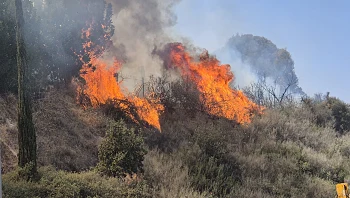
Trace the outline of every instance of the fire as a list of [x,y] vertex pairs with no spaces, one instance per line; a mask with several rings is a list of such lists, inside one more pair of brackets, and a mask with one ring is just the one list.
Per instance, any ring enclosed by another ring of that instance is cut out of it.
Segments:
[[207,51],[206,51],[200,56],[199,61],[195,61],[193,57],[189,53],[185,51],[185,47],[180,43],[169,44],[170,49],[169,53],[168,68],[174,68],[178,69],[184,79],[192,81],[201,94],[200,99],[204,105],[208,113],[215,116],[225,117],[231,120],[235,120],[239,123],[250,123],[252,116],[252,111],[257,110],[261,112],[262,108],[249,100],[241,91],[232,89],[229,84],[233,80],[234,76],[230,69],[230,65],[221,65],[219,61],[214,57],[210,57]]
[[[166,55],[169,56],[165,63],[168,67],[167,69],[177,69],[181,74],[183,79],[194,83],[196,88],[200,93],[200,99],[206,111],[212,115],[234,120],[241,124],[250,122],[253,115],[252,111],[257,111],[261,113],[263,109],[249,100],[241,91],[232,89],[229,83],[235,78],[228,65],[223,65],[214,57],[210,56],[206,50],[197,60],[189,54],[181,43],[168,44]],[[109,100],[120,101],[128,101],[126,102],[115,102],[116,107],[120,109],[133,120],[137,122],[137,117],[146,122],[150,125],[160,130],[159,115],[164,109],[159,100],[151,96],[151,95],[143,99],[129,93],[127,89],[122,86],[122,82],[117,82],[115,76],[123,65],[116,58],[113,65],[108,65],[101,57],[105,49],[102,45],[95,44],[91,39],[94,29],[93,25],[89,25],[91,26],[82,32],[82,37],[85,41],[83,44],[83,54],[78,56],[83,65],[80,71],[80,75],[85,81],[85,85],[78,87],[78,93],[88,97],[92,106],[97,107],[102,104],[106,104]],[[103,38],[108,42],[108,35],[103,35]],[[137,115],[130,110],[135,109]],[[106,28],[102,25],[102,29]]]
[[[79,58],[83,65],[80,71],[80,75],[85,81],[85,85],[78,87],[78,94],[82,94],[89,97],[92,106],[97,107],[102,104],[106,104],[108,100],[123,101],[128,101],[128,103],[115,104],[132,119],[136,122],[135,116],[129,110],[130,108],[129,104],[136,108],[137,116],[142,120],[146,122],[150,125],[160,130],[159,115],[163,110],[165,108],[159,103],[157,99],[151,98],[148,99],[144,98],[139,98],[131,94],[126,89],[122,87],[122,83],[116,81],[115,75],[123,65],[115,59],[114,64],[111,66],[104,62],[101,58],[104,48],[94,44],[90,38],[93,29],[92,24],[88,29],[84,30],[83,29],[82,38],[86,41],[83,43],[84,55],[78,55]],[[128,95],[124,93],[129,93]]]

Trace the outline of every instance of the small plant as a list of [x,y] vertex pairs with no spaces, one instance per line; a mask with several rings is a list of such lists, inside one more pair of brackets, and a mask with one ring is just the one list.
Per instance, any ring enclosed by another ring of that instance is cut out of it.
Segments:
[[18,174],[20,177],[28,181],[34,181],[38,179],[38,175],[36,170],[36,166],[35,166],[34,162],[29,162],[31,163],[27,163],[23,168],[19,167]]
[[143,164],[142,164],[146,151],[144,147],[144,143],[142,137],[136,134],[133,129],[128,129],[124,121],[122,120],[116,122],[112,122],[108,131],[107,132],[105,140],[101,143],[98,154],[99,162],[97,166],[97,170],[103,174],[109,176],[117,177],[124,176],[127,174],[139,173],[138,172],[142,171]]

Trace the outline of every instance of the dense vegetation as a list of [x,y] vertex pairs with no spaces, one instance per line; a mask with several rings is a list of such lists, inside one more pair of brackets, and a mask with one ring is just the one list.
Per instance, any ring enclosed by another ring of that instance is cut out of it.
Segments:
[[[38,131],[38,165],[53,166],[57,168],[39,168],[40,180],[28,183],[17,176],[18,169],[4,175],[4,184],[5,197],[22,197],[22,195],[45,197],[69,197],[73,195],[77,197],[106,197],[110,195],[132,197],[220,197],[332,197],[334,193],[334,184],[349,179],[350,172],[349,143],[350,137],[346,130],[349,126],[348,116],[350,111],[349,106],[337,99],[331,97],[320,100],[312,99],[305,99],[301,102],[286,104],[284,108],[266,110],[264,114],[257,117],[249,125],[239,125],[222,118],[213,118],[202,112],[193,113],[191,109],[178,106],[175,110],[164,114],[162,120],[163,133],[156,132],[151,129],[138,129],[137,125],[130,123],[124,126],[123,122],[113,122],[108,116],[104,115],[105,109],[84,111],[74,104],[74,94],[64,91],[58,91],[48,93],[44,100],[38,102],[35,106],[34,120]],[[7,98],[1,100],[1,118],[3,154],[7,171],[15,160],[11,150],[16,148],[15,138],[17,130],[10,126],[16,121]],[[125,140],[123,144],[114,145],[108,143],[115,137]],[[104,168],[108,164],[116,174],[109,174]],[[106,134],[107,139],[100,143],[99,139]],[[70,170],[82,170],[77,173],[71,173]],[[119,175],[116,179],[107,175]],[[64,114],[70,115],[69,119],[65,118]],[[98,155],[98,145],[101,145],[100,150]],[[147,155],[142,149],[147,149]],[[131,127],[136,128],[134,133]],[[106,154],[112,157],[105,158]],[[116,159],[112,162],[107,159]],[[62,169],[68,171],[56,171]]]

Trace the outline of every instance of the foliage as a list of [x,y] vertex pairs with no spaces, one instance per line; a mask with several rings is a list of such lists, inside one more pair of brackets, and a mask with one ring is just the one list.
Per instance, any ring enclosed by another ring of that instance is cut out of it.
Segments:
[[332,116],[334,117],[334,129],[340,133],[340,134],[344,134],[346,132],[350,131],[350,106],[346,104],[338,99],[334,98],[330,98],[328,101],[328,103],[332,112]]
[[136,134],[133,129],[128,129],[124,121],[121,120],[116,122],[111,123],[109,130],[107,132],[105,140],[101,144],[99,148],[99,162],[97,166],[97,170],[106,175],[115,177],[125,175],[126,173],[130,174],[142,172],[143,168],[141,167],[143,166],[142,162],[146,153],[146,151],[143,144],[143,140],[141,136]]
[[336,98],[327,96],[323,98],[320,95],[321,99],[317,100],[316,98],[313,99],[309,98],[305,98],[302,100],[303,104],[306,108],[305,109],[310,112],[311,115],[313,115],[313,122],[321,127],[333,127],[339,134],[343,135],[349,131],[350,131],[350,106],[342,101]]
[[32,162],[27,163],[22,167],[18,167],[18,173],[19,177],[20,177],[25,180],[30,181],[36,181],[38,178],[37,168],[35,164],[31,161]]
[[233,163],[220,163],[220,161],[214,157],[203,156],[192,166],[190,166],[190,171],[192,186],[200,192],[204,192],[206,191],[213,195],[218,197],[222,197],[230,193],[232,189],[238,186],[240,174],[239,166]]
[[109,178],[101,176],[97,173],[91,171],[79,173],[70,173],[62,171],[57,171],[50,167],[43,167],[39,169],[40,179],[36,182],[28,182],[21,179],[16,170],[3,176],[3,184],[4,196],[5,198],[40,197],[44,198],[49,197],[55,198],[72,197],[84,198],[85,197],[137,197],[151,197],[149,192],[147,192],[147,185],[142,182],[134,183],[129,185],[117,178]]

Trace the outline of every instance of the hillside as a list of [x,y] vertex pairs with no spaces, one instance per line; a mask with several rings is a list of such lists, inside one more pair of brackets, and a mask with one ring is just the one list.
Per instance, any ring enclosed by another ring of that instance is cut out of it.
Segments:
[[[137,196],[166,197],[183,197],[187,195],[211,197],[332,197],[335,193],[334,184],[348,178],[350,171],[349,160],[350,144],[350,137],[345,131],[341,134],[332,128],[334,121],[331,110],[327,111],[324,107],[328,101],[290,104],[283,109],[266,110],[264,114],[253,119],[252,124],[238,125],[228,119],[214,118],[201,111],[194,113],[190,109],[178,108],[164,114],[161,119],[162,133],[156,132],[151,129],[143,129],[142,132],[148,152],[144,160],[144,173],[139,174],[136,184],[129,186],[122,180],[109,181],[120,186],[127,185],[129,190],[126,194],[142,189]],[[104,114],[103,111],[90,109],[85,110],[75,102],[74,94],[68,91],[57,91],[47,92],[45,97],[37,102],[34,114],[38,140],[38,159],[40,166],[51,166],[58,170],[76,171],[87,170],[97,164],[97,152],[100,139],[104,137],[107,122],[111,117]],[[15,98],[11,95],[1,97],[1,127],[2,157],[4,171],[7,172],[15,166],[16,138]],[[92,185],[88,181],[102,180],[105,184],[100,191],[93,191],[97,187],[92,186],[89,192],[102,195],[110,184],[93,171],[80,173],[56,172],[52,169],[41,169],[42,178],[37,186],[27,187],[34,195],[42,197],[51,184],[44,181],[46,177],[56,180],[58,186],[50,188],[58,189],[59,183],[77,186],[78,193],[84,185]],[[4,176],[5,196],[25,184],[17,183],[12,172]],[[60,197],[53,189],[52,197]],[[79,177],[87,183],[81,183]],[[130,126],[138,127],[130,122]],[[91,178],[86,182],[85,177]],[[121,189],[115,191],[121,193]],[[26,192],[25,188],[20,190]]]
[[[37,134],[38,150],[38,163],[42,166],[53,165],[59,169],[73,171],[85,170],[97,163],[97,147],[98,143],[103,136],[106,123],[102,114],[95,110],[85,111],[80,107],[76,105],[74,95],[67,94],[68,92],[58,92],[51,91],[44,98],[38,101],[35,105],[34,120]],[[17,142],[17,129],[16,98],[13,94],[7,96],[1,97],[0,102],[1,140],[4,171],[7,172],[15,167],[17,163],[16,155],[18,151]]]

